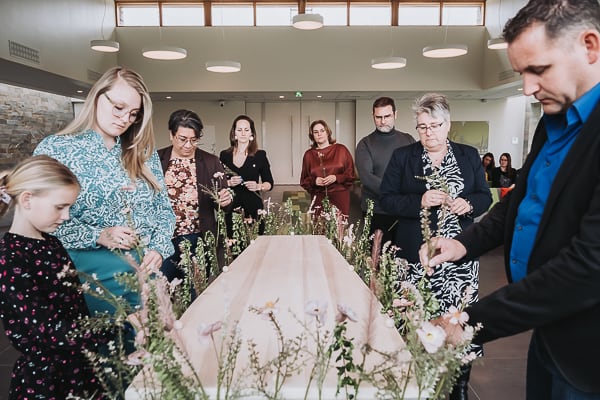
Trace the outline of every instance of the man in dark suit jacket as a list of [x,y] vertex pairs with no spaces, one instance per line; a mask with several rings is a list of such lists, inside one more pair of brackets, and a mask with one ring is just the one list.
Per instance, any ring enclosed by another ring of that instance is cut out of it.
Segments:
[[[476,257],[504,243],[507,274],[511,283],[498,290],[467,309],[471,323],[481,322],[483,326],[475,341],[480,343],[534,329],[528,357],[527,399],[600,399],[600,346],[598,341],[600,337],[600,84],[600,3],[596,0],[532,0],[504,27],[504,37],[509,44],[508,55],[514,70],[522,75],[524,94],[535,96],[543,106],[544,114],[536,130],[531,149],[512,192],[491,210],[484,219],[452,239],[437,238],[438,254],[428,261],[425,249],[420,252],[422,262],[433,266],[445,261]],[[456,326],[445,325],[448,333],[456,333]]]
[[[179,244],[184,240],[190,241],[193,249],[195,249],[198,238],[209,231],[217,235],[217,225],[215,217],[215,209],[219,206],[228,208],[233,200],[232,194],[227,190],[227,181],[222,164],[217,156],[197,148],[196,144],[202,133],[203,125],[198,115],[190,110],[177,110],[171,114],[168,125],[170,133],[171,146],[158,150],[158,153],[165,178],[168,193],[176,215],[176,228],[173,239],[175,253],[164,261],[161,270],[170,281],[176,277],[182,278],[182,272],[177,268],[181,255]],[[218,190],[219,202],[204,191],[208,188],[213,190],[215,183]],[[188,194],[194,187],[197,193],[197,199],[190,200]],[[193,218],[191,211],[196,214]],[[188,210],[193,206],[194,210]]]

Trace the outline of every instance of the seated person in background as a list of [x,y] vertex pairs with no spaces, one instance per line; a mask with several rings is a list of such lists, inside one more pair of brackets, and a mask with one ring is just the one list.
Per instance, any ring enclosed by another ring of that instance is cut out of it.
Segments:
[[494,156],[492,153],[488,152],[482,158],[482,165],[484,169],[487,181],[491,181],[491,173],[492,171],[495,167],[495,163]]
[[499,160],[500,166],[493,169],[491,176],[492,187],[499,188],[505,188],[512,189],[517,177],[517,173],[516,169],[512,168],[511,161],[511,157],[509,153],[502,153]]
[[[183,271],[178,268],[181,256],[181,252],[179,246],[182,241],[187,240],[191,243],[191,248],[195,249],[199,238],[209,231],[216,235],[217,226],[214,211],[218,206],[227,207],[232,201],[232,197],[227,189],[227,181],[224,175],[224,170],[218,157],[196,147],[198,141],[202,135],[203,123],[197,114],[192,111],[183,109],[172,112],[168,122],[168,128],[172,145],[158,151],[169,197],[176,216],[176,226],[172,241],[176,252],[162,263],[161,270],[170,282],[176,277],[183,280]],[[212,188],[213,179],[219,189],[219,205],[210,196],[202,191],[203,187]],[[215,178],[215,173],[223,173],[222,179]]]

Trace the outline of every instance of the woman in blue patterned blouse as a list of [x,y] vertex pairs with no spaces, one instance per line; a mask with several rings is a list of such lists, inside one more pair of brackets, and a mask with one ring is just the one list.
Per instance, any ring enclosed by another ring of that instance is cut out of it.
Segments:
[[[71,218],[57,230],[56,234],[68,251],[77,269],[96,276],[114,295],[123,296],[133,307],[139,304],[138,293],[133,293],[115,279],[117,273],[133,272],[133,268],[114,251],[128,252],[141,243],[145,250],[141,265],[150,268],[160,268],[162,261],[173,253],[171,238],[175,224],[175,219],[166,191],[159,159],[154,147],[154,137],[151,117],[152,105],[146,85],[136,72],[120,67],[114,67],[106,72],[92,88],[80,113],[70,124],[57,134],[46,137],[36,148],[34,154],[46,154],[60,161],[72,170],[81,184],[81,192],[73,206]],[[109,304],[97,298],[86,296],[90,312],[113,311]]]

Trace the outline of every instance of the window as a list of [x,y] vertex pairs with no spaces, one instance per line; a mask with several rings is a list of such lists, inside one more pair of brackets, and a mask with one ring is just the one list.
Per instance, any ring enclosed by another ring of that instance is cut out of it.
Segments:
[[[205,5],[202,1],[186,0],[138,1],[132,0],[115,0],[119,26],[185,26],[205,26],[205,20],[209,20],[213,26],[290,26],[294,15],[298,13],[299,0],[284,0],[280,3],[276,0],[228,0],[217,0],[211,4],[210,15],[205,15]],[[398,0],[398,25],[411,26],[467,25],[471,26],[484,25],[485,1],[454,0],[440,1]],[[319,14],[323,17],[325,26],[390,26],[392,22],[392,9],[389,0],[314,0],[306,2],[305,13]]]
[[252,4],[217,4],[213,3],[211,8],[212,16],[212,26],[254,26],[254,12]]
[[338,4],[330,3],[332,4],[316,3],[307,3],[306,8],[306,13],[321,14],[319,15],[323,16],[325,26],[347,26],[347,7],[345,3]]
[[118,4],[118,14],[119,26],[159,26],[160,23],[159,18],[159,11],[158,4]]
[[256,26],[287,26],[291,25],[293,16],[297,14],[297,4],[293,3],[287,4],[263,4],[257,3],[256,8]]
[[391,9],[389,4],[354,4],[350,3],[350,25],[366,25],[373,26],[378,25],[389,26],[391,23]]
[[443,25],[483,25],[483,4],[444,4],[442,12],[443,19],[442,22]]
[[202,3],[197,4],[162,4],[162,20],[163,26],[204,26],[204,7]]
[[440,17],[440,4],[405,4],[399,3],[398,20],[398,25],[439,25]]

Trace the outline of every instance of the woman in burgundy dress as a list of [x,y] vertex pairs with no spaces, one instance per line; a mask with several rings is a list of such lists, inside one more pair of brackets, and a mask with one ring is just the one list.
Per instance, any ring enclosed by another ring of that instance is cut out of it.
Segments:
[[330,203],[339,209],[342,214],[348,216],[350,208],[350,191],[355,181],[354,164],[351,154],[345,146],[336,142],[332,137],[332,131],[324,120],[317,120],[311,123],[309,131],[309,138],[311,142],[311,148],[304,153],[300,184],[315,200],[313,207],[320,207],[316,210],[321,210],[323,198],[327,197]]
[[27,159],[7,173],[0,173],[0,215],[4,214],[11,204],[15,204],[14,218],[9,230],[0,241],[0,316],[7,336],[14,347],[22,353],[14,365],[8,399],[28,399],[63,400],[70,395],[88,399],[104,399],[101,387],[83,353],[84,347],[95,352],[98,337],[90,334],[72,336],[81,318],[88,315],[88,309],[79,287],[80,283],[68,254],[58,239],[50,234],[63,222],[69,218],[69,209],[78,196],[80,188],[76,177],[63,165],[48,156],[42,155]]

